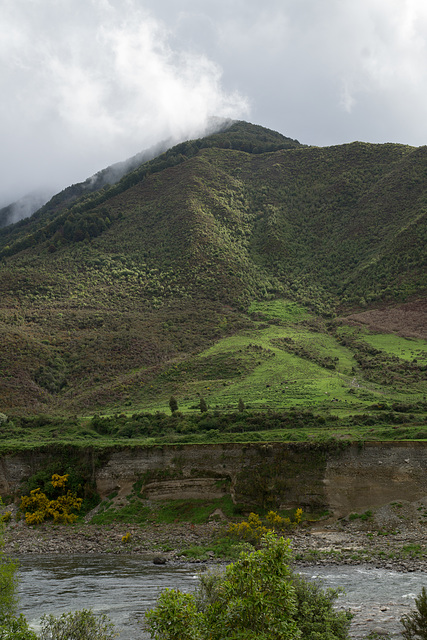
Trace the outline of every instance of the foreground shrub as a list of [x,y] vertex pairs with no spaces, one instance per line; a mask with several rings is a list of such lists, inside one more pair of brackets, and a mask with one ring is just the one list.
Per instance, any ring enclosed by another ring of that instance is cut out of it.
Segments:
[[335,611],[334,604],[340,592],[333,589],[323,589],[318,582],[310,582],[304,579],[300,576],[294,576],[293,580],[297,601],[297,612],[298,626],[302,634],[301,639],[318,640],[343,640],[348,638],[348,631],[352,616],[348,611],[342,612]]
[[[15,563],[5,556],[3,549],[4,545],[4,535],[5,525],[3,519],[0,519],[0,620],[4,621],[7,616],[12,616],[16,613],[17,605],[17,597],[16,593],[17,585],[17,564]],[[0,497],[0,507],[3,505]]]
[[29,628],[28,624],[24,616],[22,614],[17,617],[13,615],[0,615],[0,640],[38,640],[37,634]]
[[[22,615],[16,616],[18,602],[16,590],[18,581],[17,568],[17,564],[9,560],[4,554],[3,548],[4,544],[4,521],[0,518],[0,640],[37,640],[36,634],[29,629],[26,619]],[[0,506],[2,506],[1,498],[0,500]]]
[[156,609],[150,611],[146,613],[146,627],[149,631],[152,637],[158,640],[200,640],[206,636],[202,634],[206,623],[204,614],[197,611],[197,604],[194,595],[171,589],[165,589],[162,593],[158,601]]
[[403,640],[427,640],[427,593],[425,588],[423,586],[421,593],[415,600],[416,609],[400,619],[404,629],[402,633]]
[[114,631],[114,626],[105,614],[100,615],[96,615],[90,610],[85,609],[80,611],[65,613],[58,617],[51,615],[46,615],[41,618],[41,630],[39,638],[41,640],[111,640],[118,636]]
[[351,615],[347,612],[337,612],[332,608],[337,595],[334,590],[323,591],[318,585],[309,585],[301,578],[294,576],[289,567],[291,556],[289,542],[269,532],[262,538],[262,549],[253,552],[243,551],[237,562],[228,566],[223,572],[208,572],[200,576],[200,586],[197,595],[185,594],[175,590],[167,590],[162,593],[155,608],[146,614],[146,627],[154,640],[347,640]]
[[17,601],[16,591],[17,585],[17,565],[11,561],[5,558],[2,552],[0,554],[0,616],[12,615],[16,613]]

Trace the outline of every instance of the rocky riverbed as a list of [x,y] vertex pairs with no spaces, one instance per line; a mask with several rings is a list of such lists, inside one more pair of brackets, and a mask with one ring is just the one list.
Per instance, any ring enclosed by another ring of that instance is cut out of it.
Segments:
[[10,553],[27,554],[31,553],[92,554],[102,554],[107,553],[141,555],[145,557],[162,555],[167,560],[177,559],[180,555],[180,550],[193,545],[203,545],[211,541],[218,528],[214,524],[192,525],[188,524],[174,525],[152,525],[142,526],[127,524],[95,525],[91,524],[55,525],[49,523],[30,528],[23,521],[8,524],[5,533],[5,552]]
[[[145,558],[160,557],[165,561],[192,561],[188,549],[194,546],[211,545],[214,539],[225,533],[225,524],[213,523],[194,525],[186,523],[163,525],[159,524],[142,526],[116,523],[108,525],[83,524],[65,525],[42,524],[36,527],[29,527],[22,521],[12,522],[6,525],[5,538],[5,552],[10,553],[26,554],[35,553],[88,554],[101,554],[105,553],[141,555]],[[424,531],[418,529],[386,532],[367,528],[363,530],[354,526],[328,525],[322,528],[294,531],[284,535],[290,538],[297,565],[357,565],[364,564],[401,571],[427,571],[427,551]],[[222,561],[222,557],[217,559],[214,552],[210,551],[203,560]],[[200,563],[200,552],[195,559]]]

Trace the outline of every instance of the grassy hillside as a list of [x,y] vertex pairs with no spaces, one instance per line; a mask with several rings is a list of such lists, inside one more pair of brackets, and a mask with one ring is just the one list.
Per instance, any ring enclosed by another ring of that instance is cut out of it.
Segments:
[[90,415],[94,413],[167,409],[169,396],[176,395],[181,409],[197,411],[201,396],[214,411],[234,410],[240,398],[254,410],[308,409],[342,416],[407,406],[409,413],[426,400],[426,346],[424,333],[407,334],[404,320],[391,330],[371,332],[367,323],[345,318],[352,311],[376,308],[396,312],[411,300],[422,326],[425,318],[426,263],[427,149],[356,143],[329,148],[302,147],[298,142],[253,125],[235,123],[230,129],[201,140],[183,143],[125,175],[120,182],[71,201],[60,194],[28,220],[0,230],[0,411],[9,415],[47,413]]

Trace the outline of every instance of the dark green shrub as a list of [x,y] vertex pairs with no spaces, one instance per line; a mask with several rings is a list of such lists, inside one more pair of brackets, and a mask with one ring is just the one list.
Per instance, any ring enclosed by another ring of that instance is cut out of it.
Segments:
[[216,570],[201,575],[199,590],[195,596],[168,589],[162,593],[155,608],[146,614],[146,627],[155,640],[276,640],[347,640],[351,614],[347,612],[337,612],[332,608],[337,595],[335,591],[323,591],[317,584],[308,584],[301,578],[294,576],[289,567],[291,556],[289,542],[268,533],[263,539],[262,548],[254,552],[243,551],[237,562],[228,566],[223,572]]
[[171,396],[169,400],[169,406],[172,414],[176,412],[178,409],[178,403],[175,397],[173,396]]
[[28,624],[24,616],[21,614],[20,616],[8,615],[0,615],[0,640],[38,640],[37,634],[29,628]]
[[415,600],[415,610],[406,615],[401,618],[401,623],[404,629],[402,633],[403,640],[427,640],[427,593],[425,588],[423,587],[419,596]]
[[58,617],[51,615],[46,615],[41,618],[41,625],[40,640],[111,640],[117,636],[113,625],[105,614],[100,615],[96,615],[90,610],[85,610],[65,613]]

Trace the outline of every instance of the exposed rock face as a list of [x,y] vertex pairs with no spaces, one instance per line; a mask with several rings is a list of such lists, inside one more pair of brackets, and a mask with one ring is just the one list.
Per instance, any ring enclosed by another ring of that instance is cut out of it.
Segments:
[[141,484],[141,494],[150,499],[215,499],[230,494],[234,502],[251,505],[270,506],[274,508],[299,506],[312,507],[323,507],[328,503],[323,483],[326,461],[326,456],[309,445],[281,445],[259,444],[253,445],[225,444],[221,445],[199,445],[171,446],[124,450],[113,453],[105,464],[96,474],[97,489],[102,497],[116,491],[122,496],[139,480]]
[[[7,455],[0,457],[0,496],[18,495],[21,483],[27,478],[34,473],[33,468],[36,469],[32,464],[32,458],[25,453],[19,453],[21,454]],[[41,469],[46,462],[46,456],[40,455],[38,461]]]
[[352,511],[362,511],[371,507],[379,506],[395,500],[406,500],[412,502],[420,499],[427,495],[427,445],[422,442],[374,442],[366,444],[363,448],[353,445],[335,456],[329,456],[324,481],[329,507],[335,516],[345,515]]
[[[279,443],[242,445],[238,444],[140,447],[113,449],[99,453],[89,449],[82,451],[75,450],[88,474],[95,482],[102,499],[115,491],[121,496],[129,495],[135,482],[142,497],[153,500],[169,500],[214,499],[229,494],[234,502],[252,506],[270,507],[274,509],[302,506],[305,510],[327,508],[338,518],[352,511],[361,511],[396,500],[416,501],[427,495],[427,446],[420,442],[373,442],[360,446],[353,444],[336,451],[325,445]],[[0,458],[0,495],[19,495],[21,483],[38,470],[61,458],[57,450],[46,448],[35,451],[5,455]]]

